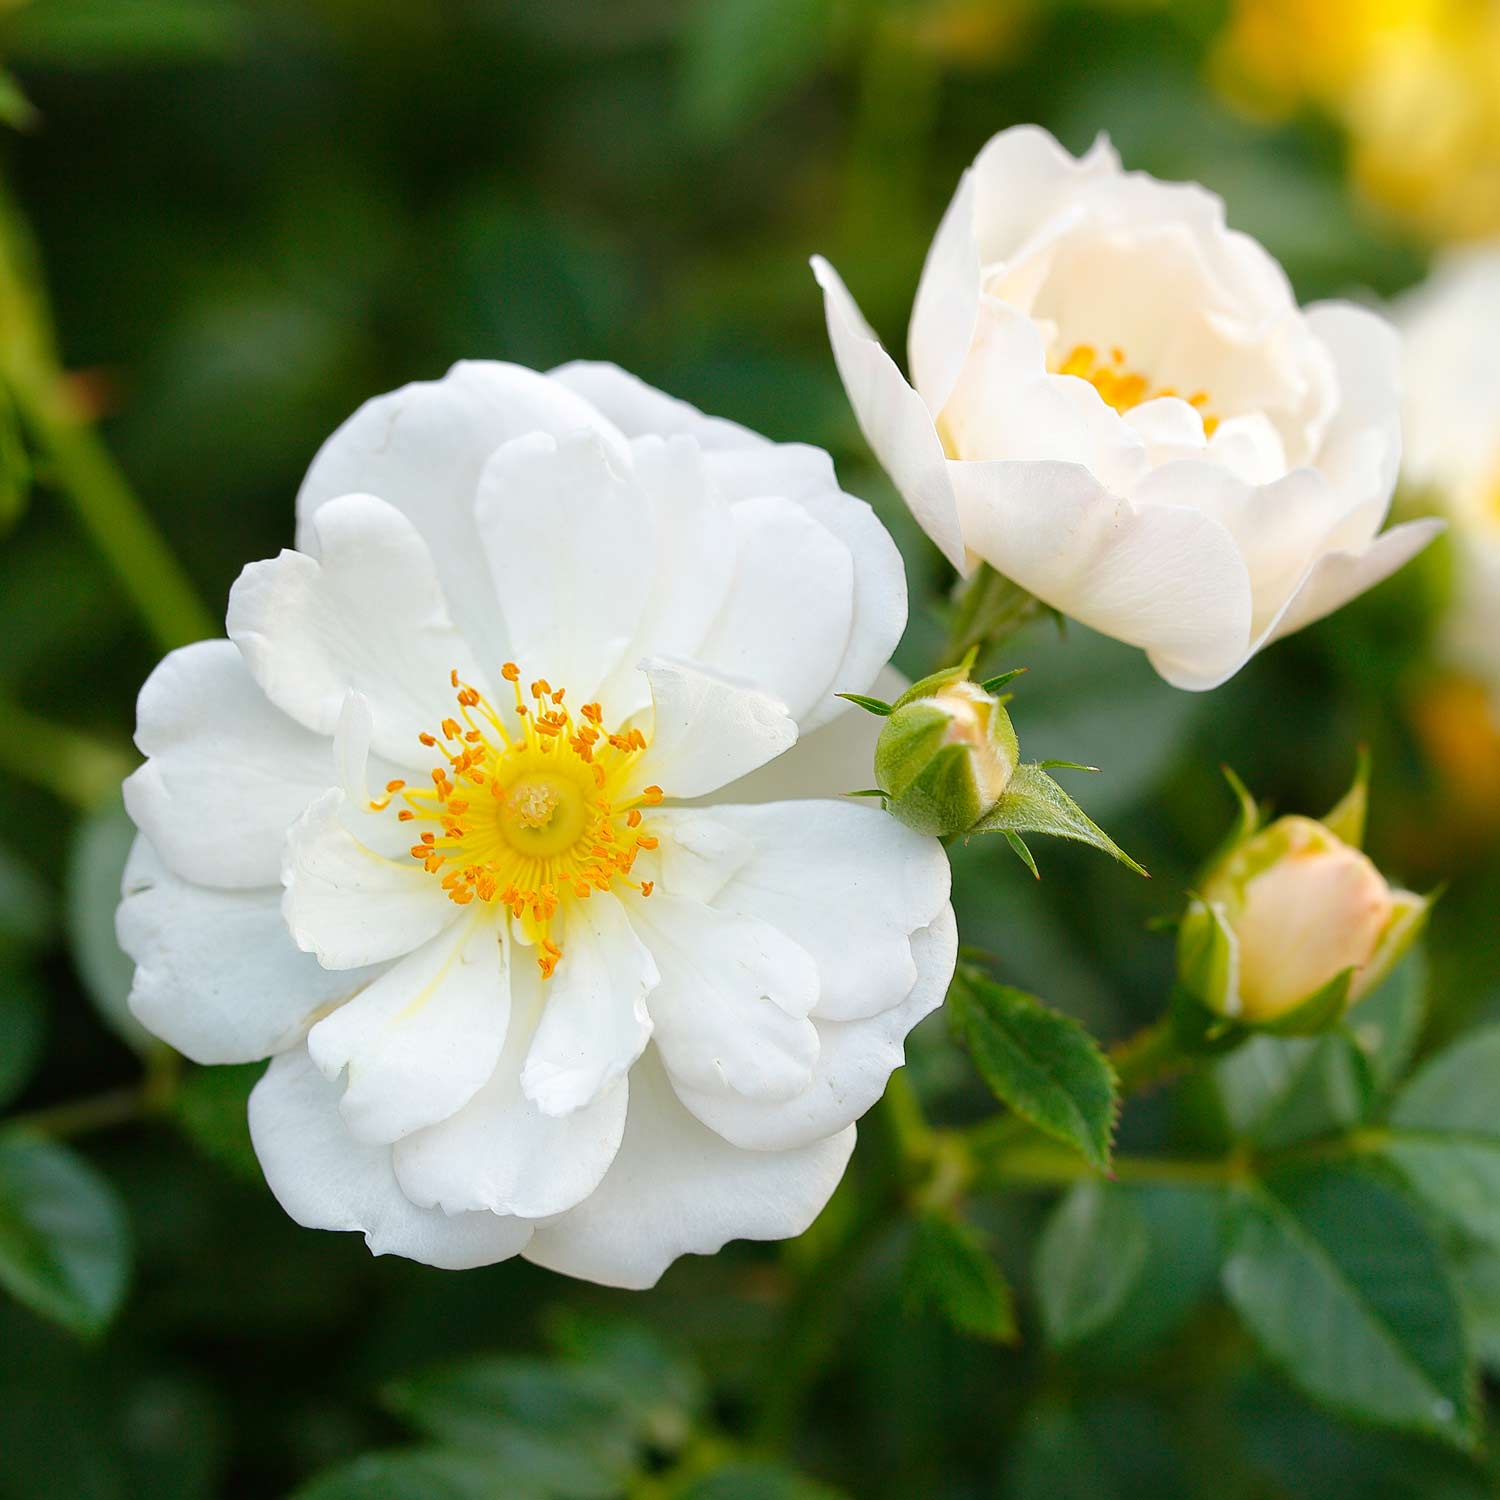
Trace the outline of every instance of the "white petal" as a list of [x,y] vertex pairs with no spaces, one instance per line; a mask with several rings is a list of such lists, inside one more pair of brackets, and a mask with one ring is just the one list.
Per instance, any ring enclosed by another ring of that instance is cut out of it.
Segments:
[[940,224],[926,258],[916,294],[908,334],[908,353],[912,382],[931,412],[941,411],[948,400],[973,338],[980,288],[981,268],[974,224],[976,195],[974,173],[966,170]]
[[552,977],[543,987],[544,1008],[521,1070],[520,1088],[544,1115],[562,1116],[584,1107],[623,1077],[644,1049],[653,1029],[645,998],[659,981],[655,962],[632,928],[618,899],[608,892],[596,892],[586,899],[572,901],[567,907],[562,959]]
[[974,229],[981,264],[1009,261],[1037,228],[1074,202],[1087,187],[1118,177],[1121,164],[1103,135],[1083,157],[1074,159],[1045,129],[1025,124],[998,133],[982,148],[971,170],[975,187]]
[[933,923],[911,935],[911,949],[917,976],[909,993],[895,1005],[865,1019],[845,1022],[817,1019],[820,1050],[810,1086],[793,1099],[770,1102],[726,1095],[717,1100],[712,1127],[732,1144],[748,1150],[780,1151],[809,1145],[844,1128],[863,1115],[882,1096],[891,1073],[904,1062],[904,1039],[914,1026],[942,1003],[954,970],[958,942],[957,929],[951,908],[945,908]]
[[348,998],[374,977],[371,969],[328,971],[293,944],[280,911],[281,888],[225,891],[185,882],[172,872],[144,837],[137,838],[125,868],[115,926],[120,946],[137,964],[129,999],[130,1009],[147,1029],[201,1065],[256,1061],[294,1044],[319,1012]]
[[787,1152],[740,1152],[695,1120],[677,1101],[651,1050],[632,1072],[629,1116],[619,1152],[600,1186],[575,1209],[535,1234],[526,1257],[555,1271],[612,1286],[641,1289],[652,1286],[674,1259],[686,1253],[715,1254],[729,1239],[779,1239],[802,1233],[825,1205],[842,1176],[854,1143],[853,1127],[807,1147]]
[[[722,599],[732,564],[726,503],[773,496],[797,501],[848,548],[854,563],[854,616],[847,648],[832,677],[837,691],[863,691],[898,643],[906,622],[906,580],[898,550],[868,504],[840,492],[829,455],[809,445],[772,443],[756,433],[660,393],[613,365],[578,362],[554,370],[554,378],[582,394],[633,440],[638,475],[656,507],[658,564],[655,612],[643,626],[638,646],[642,654],[693,658]],[[800,722],[805,733],[839,715],[840,704],[829,695]]]
[[715,806],[712,816],[744,835],[754,853],[713,900],[716,909],[760,919],[792,939],[816,961],[821,985],[812,1016],[843,1021],[867,1017],[897,1004],[916,981],[909,934],[930,924],[947,903],[950,885],[948,860],[939,841],[916,834],[875,807],[847,801],[798,801],[749,807]]
[[314,796],[332,784],[336,776],[329,741],[291,721],[265,699],[230,641],[204,641],[169,653],[148,678],[138,697],[136,743],[150,759],[123,784],[126,806],[135,824],[150,837],[161,856],[183,877],[202,884],[244,888],[277,883],[281,852],[287,829]]
[[1202,460],[1185,460],[1166,465],[1150,474],[1131,495],[1136,506],[1161,505],[1197,510],[1219,522],[1233,538],[1250,576],[1253,604],[1251,635],[1257,639],[1285,604],[1322,548],[1323,539],[1338,521],[1343,499],[1318,470],[1296,469],[1265,485],[1253,486],[1216,464]]
[[1445,522],[1432,518],[1403,523],[1384,532],[1360,552],[1336,551],[1326,554],[1316,564],[1273,631],[1270,640],[1282,638],[1327,615],[1397,571],[1445,528]]
[[1230,535],[1219,522],[1194,510],[1165,506],[1136,507],[1107,493],[1085,469],[1068,463],[970,462],[950,464],[970,546],[996,569],[1059,610],[1108,635],[1150,651],[1155,668],[1167,679],[1232,671],[1243,662],[1250,643],[1251,594],[1248,574]]
[[964,572],[966,560],[958,512],[932,413],[878,342],[832,265],[814,256],[812,267],[825,296],[825,313],[836,364],[862,433],[922,528],[955,567]]
[[501,928],[487,909],[475,912],[389,968],[347,1004],[317,1023],[308,1034],[308,1052],[330,1081],[349,1071],[339,1109],[351,1134],[359,1140],[388,1143],[461,1110],[494,1070],[506,1032],[510,1008],[510,983],[502,957]]
[[651,687],[654,712],[649,751],[641,761],[626,794],[637,792],[648,784],[660,785],[671,798],[691,798],[712,791],[774,758],[796,742],[796,727],[783,705],[762,692],[730,682],[685,663],[651,660],[642,665]]
[[[729,505],[706,467],[703,452],[693,438],[678,436],[668,439],[646,436],[632,442],[638,480],[649,497],[655,521],[655,580],[631,653],[623,665],[632,670],[643,654],[694,658],[730,587],[734,569],[735,539]],[[631,671],[633,691],[639,691],[639,678]]]
[[660,847],[655,857],[660,885],[666,890],[708,904],[753,854],[751,840],[712,813],[685,807],[670,807],[654,810],[650,828],[660,836]]
[[284,916],[297,947],[315,954],[325,967],[340,969],[385,961],[415,950],[456,919],[461,909],[448,900],[437,877],[409,858],[391,859],[358,841],[341,822],[346,796],[336,787],[315,800],[289,832],[282,872]]
[[249,1105],[250,1134],[268,1183],[283,1209],[303,1227],[363,1232],[373,1254],[396,1254],[444,1269],[464,1269],[508,1259],[524,1248],[533,1233],[530,1222],[488,1213],[447,1214],[417,1207],[402,1194],[392,1169],[390,1147],[356,1142],[347,1132],[338,1111],[338,1088],[324,1079],[301,1047],[276,1057],[252,1093]]
[[[874,787],[873,753],[885,720],[851,705],[848,710],[814,733],[802,737],[785,754],[714,793],[712,803],[739,804],[788,801],[806,798],[831,798]],[[911,685],[895,668],[886,666],[865,691],[892,703]]]
[[1306,312],[1307,326],[1332,354],[1339,390],[1339,401],[1316,462],[1345,497],[1348,510],[1377,502],[1368,532],[1356,540],[1364,543],[1378,530],[1397,479],[1402,449],[1401,418],[1401,351],[1399,335],[1382,316],[1349,303],[1325,302],[1310,306]]
[[476,515],[513,655],[528,679],[541,676],[566,689],[573,701],[587,702],[625,654],[643,614],[654,567],[654,521],[650,504],[627,466],[595,433],[583,432],[560,440],[540,433],[508,443],[491,458],[480,479]]
[[817,1034],[807,1016],[818,997],[818,973],[811,955],[786,936],[758,919],[733,915],[665,890],[632,905],[631,919],[655,959],[661,980],[647,997],[657,1047],[677,1087],[712,1098],[727,1091],[765,1098],[790,1098],[807,1086],[817,1051]]
[[488,1082],[458,1114],[397,1144],[393,1162],[403,1190],[417,1202],[454,1211],[482,1209],[536,1219],[563,1212],[586,1198],[597,1186],[615,1157],[624,1130],[630,1087],[625,1077],[618,1078],[589,1103],[562,1116],[543,1113],[522,1091],[520,1075],[538,1013],[551,1005],[551,982],[542,983],[534,965],[520,957],[515,980],[513,1027],[500,1060]]
[[278,558],[248,565],[231,591],[227,627],[258,684],[272,702],[313,731],[331,736],[350,690],[367,698],[373,719],[371,742],[376,752],[404,766],[430,766],[417,738],[452,711],[451,670],[484,690],[485,678],[450,618],[427,547],[410,522],[388,504],[368,496],[346,496],[321,506],[312,522],[321,560],[286,550]]
[[616,365],[607,362],[573,361],[554,368],[547,377],[555,384],[580,397],[630,439],[647,435],[691,437],[705,452],[771,446],[761,435],[729,420],[706,415],[688,402],[665,394]]
[[825,698],[848,645],[853,611],[853,563],[848,549],[801,506],[788,500],[770,497],[740,502],[731,509],[737,553],[729,591],[716,622],[694,658],[727,676],[750,683],[785,704],[792,719],[800,719]]
[[901,640],[907,621],[907,591],[904,564],[890,535],[868,504],[833,489],[803,496],[801,502],[826,529],[842,541],[853,560],[853,608],[847,645],[819,702],[797,720],[804,736],[839,718],[851,710],[834,695],[840,692],[866,692]]
[[509,654],[499,634],[499,612],[474,521],[474,498],[483,465],[501,444],[528,433],[545,432],[558,436],[589,428],[618,444],[619,436],[589,403],[546,376],[515,365],[492,362],[459,362],[439,381],[413,383],[367,402],[328,439],[314,461],[297,497],[298,548],[316,556],[317,540],[309,523],[323,503],[350,493],[374,494],[396,507],[414,523],[430,549],[453,613],[468,638],[493,647],[484,664],[494,670]]

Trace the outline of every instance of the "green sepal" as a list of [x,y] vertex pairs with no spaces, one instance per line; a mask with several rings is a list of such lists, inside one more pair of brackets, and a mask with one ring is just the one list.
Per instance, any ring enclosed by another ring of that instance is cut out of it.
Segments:
[[870,713],[882,717],[888,717],[893,711],[893,705],[881,699],[854,693],[838,693],[834,696],[861,708]]
[[1182,985],[1209,1011],[1227,1019],[1236,1019],[1240,1006],[1237,977],[1238,965],[1237,943],[1222,906],[1195,895],[1191,899],[1178,927],[1177,950],[1177,972]]
[[1029,670],[1025,667],[1018,667],[986,679],[980,683],[981,689],[992,696],[997,695],[1002,687]]
[[1361,746],[1358,751],[1354,779],[1349,789],[1336,805],[1319,821],[1342,842],[1355,848],[1362,848],[1368,808],[1368,785],[1371,768],[1371,758],[1367,747]]
[[1004,793],[992,809],[966,830],[965,837],[992,832],[1034,832],[1065,838],[1098,848],[1143,876],[1149,873],[1114,843],[1040,766],[1029,763],[1017,766]]
[[852,797],[878,797],[886,800],[888,794],[880,788],[871,788],[847,791],[841,795]]
[[893,711],[922,698],[933,696],[944,687],[956,682],[967,680],[977,655],[977,647],[969,650],[957,665],[941,669],[915,682],[892,705]]
[[1238,803],[1235,823],[1200,867],[1195,878],[1198,885],[1203,885],[1220,864],[1238,848],[1259,832],[1262,824],[1262,810],[1244,783],[1227,763],[1220,768]]
[[1242,1025],[1210,1009],[1185,984],[1178,982],[1172,989],[1167,1010],[1174,1038],[1182,1051],[1202,1055],[1222,1055],[1235,1049],[1249,1038],[1250,1032]]
[[1049,758],[1036,763],[1041,769],[1067,769],[1097,774],[1101,772],[1100,767],[1085,764],[1062,759]]
[[1029,848],[1016,832],[1010,830],[1004,830],[1004,836],[1013,852],[1029,870],[1034,878],[1040,880],[1040,874],[1034,858]]
[[1279,1036],[1310,1036],[1334,1029],[1341,1021],[1348,1004],[1350,987],[1354,973],[1354,968],[1346,968],[1304,1000],[1274,1018],[1264,1021],[1243,1021],[1248,1030]]

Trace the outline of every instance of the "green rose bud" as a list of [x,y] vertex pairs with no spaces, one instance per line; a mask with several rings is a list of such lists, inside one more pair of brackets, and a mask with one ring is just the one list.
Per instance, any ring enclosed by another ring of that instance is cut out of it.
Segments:
[[1244,1025],[1290,1031],[1317,1031],[1331,1024],[1384,978],[1422,929],[1430,900],[1392,886],[1363,852],[1327,824],[1357,834],[1363,820],[1363,782],[1326,822],[1288,815],[1257,831],[1253,803],[1240,836],[1207,873],[1179,931],[1179,972],[1186,987],[1208,1008]]
[[957,669],[919,681],[894,704],[879,737],[875,753],[875,778],[892,814],[921,833],[941,836],[966,832],[994,807],[1007,788],[1019,760],[1016,733],[1000,699]]

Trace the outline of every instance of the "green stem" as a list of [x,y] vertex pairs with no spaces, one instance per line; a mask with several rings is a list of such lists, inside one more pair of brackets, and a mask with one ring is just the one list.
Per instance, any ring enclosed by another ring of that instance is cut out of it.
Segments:
[[158,1107],[152,1100],[149,1085],[141,1084],[111,1090],[100,1094],[51,1106],[13,1117],[5,1122],[6,1127],[31,1129],[59,1138],[71,1137],[134,1122],[154,1112]]
[[52,482],[71,506],[163,649],[169,649],[217,634],[217,628],[167,544],[93,428],[71,414],[56,393],[17,385],[15,395],[38,449],[49,462]]
[[1110,1048],[1109,1058],[1118,1079],[1121,1093],[1126,1096],[1155,1086],[1191,1067],[1194,1059],[1182,1050],[1169,1017],[1163,1017]]
[[84,812],[93,808],[115,792],[133,764],[133,758],[122,748],[98,740],[81,731],[46,720],[8,700],[0,699],[0,717],[8,730],[0,739],[0,768],[11,771]]
[[1035,597],[988,566],[981,564],[975,573],[955,586],[952,617],[942,665],[951,665],[961,661],[967,652],[976,647],[982,656],[984,651],[1006,641],[1043,612],[1044,606]]

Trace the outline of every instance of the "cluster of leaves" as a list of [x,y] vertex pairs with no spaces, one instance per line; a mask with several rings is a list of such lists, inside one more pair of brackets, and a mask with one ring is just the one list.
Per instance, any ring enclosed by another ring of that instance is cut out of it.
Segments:
[[[1138,1359],[1223,1302],[1268,1361],[1308,1397],[1335,1413],[1475,1451],[1482,1441],[1480,1371],[1497,1367],[1495,1287],[1500,1280],[1500,1120],[1493,1107],[1493,1083],[1500,1074],[1500,1027],[1481,1027],[1409,1070],[1425,1011],[1425,961],[1416,952],[1353,1014],[1353,1025],[1318,1037],[1256,1037],[1189,1082],[1175,1154],[1111,1159],[1118,1083],[1109,1061],[1077,1023],[969,968],[949,1001],[954,1024],[986,1082],[1013,1113],[970,1131],[971,1191],[1026,1183],[1054,1140],[1077,1154],[1080,1181],[1053,1205],[1035,1243],[1029,1278],[1042,1340],[1057,1354],[1113,1362]],[[1011,1293],[973,1234],[954,1221],[940,1234],[925,1226],[913,1245],[912,1283],[959,1329],[992,1337],[1015,1337]]]
[[662,1500],[839,1500],[837,1493],[776,1463],[739,1452],[708,1425],[708,1391],[702,1374],[688,1356],[637,1325],[574,1314],[555,1320],[552,1332],[557,1358],[489,1357],[433,1368],[391,1384],[382,1397],[388,1410],[423,1436],[421,1444],[369,1453],[318,1477],[297,1491],[296,1500],[493,1500],[608,1500],[647,1493]]

